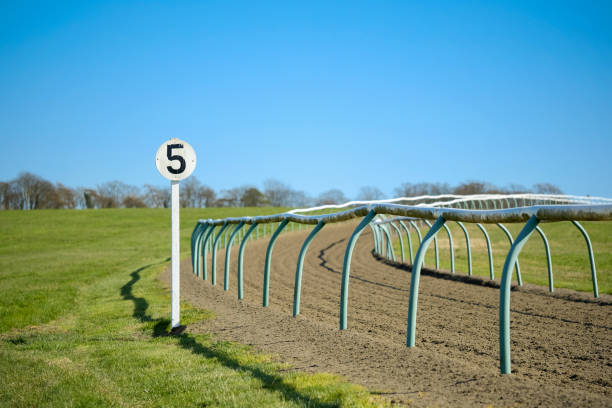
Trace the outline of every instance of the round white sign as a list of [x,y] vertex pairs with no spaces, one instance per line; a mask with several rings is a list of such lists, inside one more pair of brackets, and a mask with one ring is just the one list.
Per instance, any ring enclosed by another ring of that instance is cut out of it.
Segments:
[[155,159],[157,168],[161,175],[169,180],[178,181],[187,178],[194,170],[196,166],[196,155],[194,149],[187,143],[177,138],[173,138],[162,144],[158,150]]

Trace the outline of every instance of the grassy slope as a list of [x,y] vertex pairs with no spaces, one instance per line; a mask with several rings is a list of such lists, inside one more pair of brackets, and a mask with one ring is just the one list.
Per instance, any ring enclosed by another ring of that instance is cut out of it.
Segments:
[[[117,210],[0,212],[0,406],[330,406],[363,406],[380,404],[360,388],[340,381],[332,375],[306,375],[281,371],[282,367],[263,356],[254,354],[244,346],[189,334],[168,337],[169,295],[155,279],[167,262],[170,250],[170,211],[161,209]],[[246,209],[202,210],[184,209],[182,213],[181,246],[183,256],[188,256],[189,236],[197,218],[208,218],[277,212],[278,209]],[[182,324],[212,317],[209,313],[183,305]]]
[[[563,287],[581,291],[592,291],[591,273],[586,243],[577,228],[567,221],[555,223],[544,223],[540,225],[547,237],[550,246],[554,283],[555,288]],[[592,242],[597,272],[599,292],[612,294],[612,222],[583,222],[582,224],[589,234]],[[520,254],[519,259],[521,274],[525,282],[544,286],[548,286],[547,263],[543,241],[538,234],[534,232]],[[489,276],[489,264],[486,243],[483,233],[473,224],[465,224],[470,239],[473,273],[480,276]],[[485,225],[492,242],[495,278],[500,278],[505,258],[510,247],[508,239],[497,225]],[[456,273],[468,273],[465,235],[456,223],[449,221],[455,255],[455,265]],[[449,243],[446,232],[442,229],[438,234],[439,257],[440,269],[450,270]],[[435,266],[435,253],[433,242],[426,253],[425,264],[431,267]],[[517,236],[523,224],[505,224],[513,237]],[[418,238],[414,229],[410,228],[414,256],[416,254]],[[400,252],[399,239],[394,243],[396,258],[400,261]],[[404,235],[404,244],[406,263],[409,257],[408,241]],[[425,226],[420,228],[423,236],[429,228]],[[392,236],[397,239],[395,232]]]

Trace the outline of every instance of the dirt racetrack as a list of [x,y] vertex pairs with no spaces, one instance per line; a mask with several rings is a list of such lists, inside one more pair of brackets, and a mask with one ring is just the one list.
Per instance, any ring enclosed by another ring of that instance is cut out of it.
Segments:
[[[272,261],[269,308],[261,308],[264,257],[268,238],[249,242],[245,252],[244,300],[237,301],[236,276],[237,245],[233,247],[229,292],[223,290],[223,250],[218,252],[216,287],[192,275],[189,259],[182,263],[181,296],[192,304],[214,311],[216,318],[201,324],[189,326],[188,331],[213,332],[217,338],[251,345],[259,351],[277,355],[298,370],[336,373],[394,401],[417,406],[612,406],[612,296],[603,295],[598,301],[587,295],[561,290],[554,298],[538,288],[512,290],[511,301],[512,375],[499,375],[498,316],[499,289],[422,274],[417,321],[417,347],[410,349],[405,347],[410,271],[378,260],[372,254],[373,239],[369,230],[365,229],[356,246],[353,256],[349,292],[348,331],[338,330],[341,271],[347,241],[356,224],[348,222],[326,226],[313,241],[307,254],[303,273],[301,315],[292,318],[293,287],[298,254],[307,232],[289,232],[281,235],[275,245]],[[169,271],[165,271],[162,279],[169,285]]]

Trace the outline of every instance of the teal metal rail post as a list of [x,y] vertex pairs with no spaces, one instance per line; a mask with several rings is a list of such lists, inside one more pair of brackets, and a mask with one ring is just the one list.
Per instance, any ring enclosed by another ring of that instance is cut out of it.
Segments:
[[263,307],[267,307],[269,304],[269,294],[270,272],[270,268],[272,252],[275,242],[281,232],[289,222],[286,218],[280,224],[270,239],[267,249],[266,254],[264,274],[263,293]]
[[371,224],[369,224],[369,226],[372,232],[374,248],[374,253],[377,254],[378,254],[378,242],[376,232]]
[[410,293],[409,304],[407,330],[407,338],[406,343],[408,347],[415,347],[416,318],[418,301],[418,294],[421,270],[427,249],[436,234],[445,222],[445,218],[439,217],[426,235],[419,248],[417,251],[411,275]]
[[216,227],[215,225],[212,225],[208,230],[204,239],[202,246],[202,253],[203,263],[202,261],[203,271],[202,276],[203,280],[207,280],[207,257],[209,246],[209,240],[211,236],[215,236],[213,234]]
[[494,278],[494,268],[492,252],[492,248],[489,236],[486,230],[482,224],[478,223],[477,222],[477,227],[483,232],[486,241],[488,253],[489,265],[490,279],[493,280]]
[[592,247],[590,239],[588,234],[581,224],[575,220],[571,222],[579,229],[583,236],[586,242],[588,251],[590,264],[591,268],[592,282],[594,297],[597,298],[599,297],[597,280],[596,267]]
[[[192,268],[192,272],[198,276],[199,276],[199,263],[198,253],[196,249],[197,247],[197,242],[201,236],[202,229],[208,227],[200,223],[196,223],[196,225],[193,230],[191,236],[191,254]],[[197,264],[198,266],[196,266],[196,259],[198,260]]]
[[231,249],[233,241],[240,230],[241,230],[245,223],[244,221],[241,221],[232,232],[229,237],[226,248],[225,256],[224,275],[224,289],[225,291],[229,290],[229,273],[230,265]]
[[455,274],[454,255],[454,247],[453,242],[452,235],[450,230],[446,224],[443,224],[443,227],[446,231],[448,236],[449,244],[449,253],[450,261],[451,273]]
[[347,327],[347,318],[348,296],[350,272],[350,267],[353,250],[359,236],[362,231],[370,222],[376,214],[374,210],[370,210],[368,214],[364,217],[360,223],[355,229],[348,242],[344,257],[341,288],[340,305],[340,330],[345,330]]
[[376,254],[380,256],[383,256],[382,251],[382,247],[383,243],[381,238],[380,236],[380,232],[379,227],[373,224],[369,224],[372,229],[376,237],[376,245],[377,243],[375,250]]
[[401,251],[401,262],[404,263],[405,261],[405,254],[403,241],[402,234],[400,230],[396,225],[391,222],[390,224],[391,226],[396,232],[399,238],[400,245]]
[[510,300],[512,267],[515,263],[521,250],[531,234],[539,222],[537,216],[532,216],[525,225],[519,234],[511,247],[504,264],[500,286],[499,332],[500,352],[500,366],[501,374],[511,374],[510,345]]
[[410,264],[414,263],[413,262],[413,256],[412,243],[410,233],[408,227],[401,221],[399,221],[399,223],[402,227],[406,233],[408,241],[409,255]]
[[549,292],[553,292],[554,290],[553,276],[552,265],[550,250],[549,244],[546,236],[542,229],[538,226],[536,226],[535,229],[538,233],[542,239],[545,247],[545,251],[547,259],[548,279],[549,288]]
[[[391,241],[391,238],[388,230],[382,226],[379,226],[384,233],[386,240],[387,245],[386,246],[386,258],[388,259],[392,259],[395,262],[396,259],[395,256]],[[389,254],[391,254],[391,258],[389,256]]]
[[213,243],[212,251],[211,274],[211,282],[213,286],[216,285],[216,261],[217,249],[220,238],[222,237],[224,232],[230,224],[226,223],[225,222],[217,234]]
[[306,253],[310,244],[319,231],[322,229],[325,224],[323,221],[319,221],[315,227],[310,233],[305,240],[302,246],[298,257],[294,287],[293,317],[299,315],[300,311],[301,285],[302,279],[303,265]]
[[199,277],[201,272],[200,266],[201,262],[200,248],[203,235],[208,227],[208,224],[202,224],[198,223],[196,229],[194,229],[194,236],[192,240],[191,250],[192,252],[192,270],[195,275]]
[[248,238],[251,234],[258,226],[257,222],[254,222],[248,230],[244,236],[243,240],[240,245],[238,258],[237,277],[237,282],[238,298],[239,300],[243,299],[243,256],[246,245],[248,241]]
[[462,222],[457,221],[456,223],[458,224],[463,231],[465,236],[468,264],[468,275],[472,277],[472,263],[471,252],[471,248],[468,231],[465,227]]

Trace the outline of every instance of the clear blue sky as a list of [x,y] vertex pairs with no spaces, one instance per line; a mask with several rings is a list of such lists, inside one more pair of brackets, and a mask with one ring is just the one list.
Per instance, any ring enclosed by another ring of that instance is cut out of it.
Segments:
[[472,178],[500,185],[552,182],[568,193],[612,196],[612,2],[516,1],[414,1],[328,2],[202,1],[184,2],[112,1],[38,2],[2,0],[0,7],[0,134],[3,152],[0,164],[0,180],[10,180],[23,170],[72,186],[93,186],[113,179],[136,185],[166,185],[154,166],[154,154],[161,143],[174,136],[190,142],[199,157],[194,176],[217,190],[251,183],[261,188],[264,179],[275,178],[313,195],[333,187],[353,198],[362,185],[375,185],[388,194],[403,182],[447,182],[453,185]]

